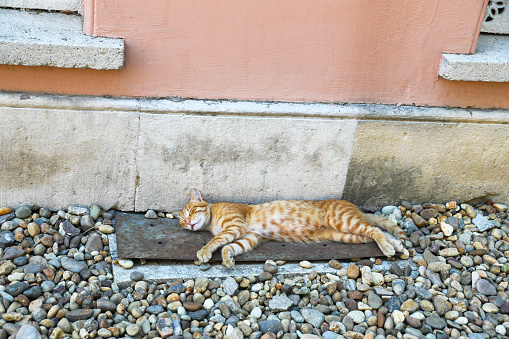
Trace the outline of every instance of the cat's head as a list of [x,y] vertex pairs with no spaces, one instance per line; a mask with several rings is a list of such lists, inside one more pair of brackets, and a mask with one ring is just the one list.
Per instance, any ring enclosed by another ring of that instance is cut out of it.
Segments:
[[191,194],[191,198],[187,205],[179,212],[179,221],[181,226],[192,231],[196,231],[204,229],[207,227],[210,221],[211,211],[211,204],[210,204],[203,200],[200,192],[196,189],[191,189],[190,196]]

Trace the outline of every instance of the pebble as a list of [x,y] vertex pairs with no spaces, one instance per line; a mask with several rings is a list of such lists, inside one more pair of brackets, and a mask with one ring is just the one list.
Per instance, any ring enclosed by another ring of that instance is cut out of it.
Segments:
[[308,269],[312,268],[312,264],[308,261],[303,260],[305,261],[300,261],[299,264],[301,267]]
[[118,262],[119,265],[126,269],[129,269],[133,267],[134,266],[134,262],[132,260],[126,259],[119,259]]
[[87,264],[85,262],[76,260],[68,257],[63,257],[61,260],[61,264],[63,268],[70,271],[75,273],[79,273],[83,270],[88,268]]
[[150,219],[156,219],[158,218],[157,213],[153,210],[149,209],[145,214],[145,218]]
[[19,329],[16,336],[17,338],[30,339],[41,339],[42,337],[36,327],[29,323],[25,323],[27,324],[22,325]]
[[32,213],[31,208],[27,205],[22,205],[15,209],[15,214],[16,218],[23,219],[28,218],[31,214]]
[[[411,240],[406,242],[412,257],[406,262],[395,261],[387,271],[379,266],[383,261],[360,260],[352,263],[329,260],[329,266],[339,271],[335,274],[310,271],[305,275],[289,277],[278,275],[284,262],[267,261],[263,266],[264,272],[255,277],[199,278],[174,282],[147,282],[142,274],[134,269],[130,274],[132,285],[118,287],[112,279],[111,264],[133,267],[133,260],[112,260],[104,233],[116,231],[109,221],[115,215],[111,212],[102,212],[98,206],[57,212],[35,206],[23,219],[8,211],[1,215],[0,252],[4,260],[0,262],[0,339],[12,335],[17,331],[31,331],[36,338],[92,337],[171,337],[185,339],[211,338],[236,339],[280,339],[315,338],[316,334],[326,339],[357,338],[455,338],[482,335],[493,337],[506,335],[509,319],[508,265],[509,249],[509,220],[506,207],[490,203],[473,207],[467,213],[465,204],[450,202],[444,205],[433,204],[394,206],[384,209],[390,218],[405,226]],[[484,218],[491,226],[482,231],[472,218]],[[83,234],[85,227],[94,227],[97,221],[99,230]],[[23,323],[27,315],[32,322]],[[312,268],[312,264],[304,263],[305,268]]]
[[287,311],[293,304],[293,302],[287,297],[283,295],[278,295],[280,296],[276,296],[269,301],[269,306],[272,310],[276,312]]

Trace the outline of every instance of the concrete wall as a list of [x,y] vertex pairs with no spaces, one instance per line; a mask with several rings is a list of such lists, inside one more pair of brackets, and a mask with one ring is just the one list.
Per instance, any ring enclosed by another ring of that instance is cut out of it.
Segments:
[[36,95],[0,93],[0,206],[32,203],[57,208],[75,204],[89,205],[93,203],[128,211],[143,211],[150,208],[169,211],[181,208],[186,203],[190,187],[201,189],[206,199],[249,202],[253,203],[277,199],[303,199],[346,198],[365,208],[373,208],[405,199],[417,203],[427,202],[464,201],[487,195],[502,203],[509,203],[509,112],[501,110],[494,111],[351,104],[342,105],[180,100],[116,99]]
[[105,71],[0,65],[0,91],[12,91],[85,95],[135,96],[144,97],[173,97],[207,99],[264,100],[298,102],[345,102],[491,108],[509,108],[509,83],[458,82],[441,79],[438,72],[442,53],[470,53],[474,51],[487,0],[438,0],[433,2],[406,0],[371,1],[288,0],[279,1],[263,0],[242,1],[156,0],[147,2],[110,0],[84,0],[84,25],[87,32],[94,35],[124,38],[126,49],[124,69]]

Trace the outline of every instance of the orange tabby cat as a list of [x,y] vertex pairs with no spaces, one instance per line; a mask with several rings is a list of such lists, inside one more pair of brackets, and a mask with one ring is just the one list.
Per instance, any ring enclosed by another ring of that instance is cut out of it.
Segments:
[[[344,200],[302,201],[277,201],[254,205],[225,202],[219,202],[214,204],[204,201],[198,190],[192,188],[190,201],[179,214],[179,221],[181,226],[192,231],[208,230],[215,236],[197,254],[199,261],[204,263],[209,261],[214,251],[223,245],[222,252],[223,266],[234,267],[234,261],[233,257],[251,250],[262,240],[271,240],[295,242],[316,242],[329,240],[347,243],[363,243],[376,241],[385,256],[393,256],[396,251],[401,252],[401,258],[408,258],[408,252],[402,245],[401,240],[407,239],[405,233],[393,222],[383,217],[370,214],[363,214],[355,205]],[[382,227],[400,240],[394,238],[373,225]]]

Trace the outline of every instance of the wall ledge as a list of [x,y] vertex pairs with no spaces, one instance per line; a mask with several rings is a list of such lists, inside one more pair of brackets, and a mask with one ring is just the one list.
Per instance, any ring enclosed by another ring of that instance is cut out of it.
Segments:
[[439,75],[446,80],[461,81],[474,81],[497,82],[509,82],[509,36],[501,35],[481,34],[479,37],[477,47],[474,54],[450,54],[446,53],[442,54],[442,59],[439,70]]
[[0,9],[0,64],[34,66],[46,66],[66,68],[87,68],[103,70],[119,69],[123,67],[124,59],[124,44],[123,39],[93,37],[85,35],[82,28],[81,16],[59,13],[27,11],[12,9]]
[[0,94],[0,107],[87,111],[159,114],[215,116],[278,117],[330,119],[380,120],[393,121],[411,121],[424,122],[429,121],[449,123],[478,123],[509,124],[509,109],[475,109],[436,107],[378,104],[348,103],[342,104],[287,102],[273,102],[251,101],[186,99],[170,98],[111,98],[91,96],[73,96],[10,92]]

